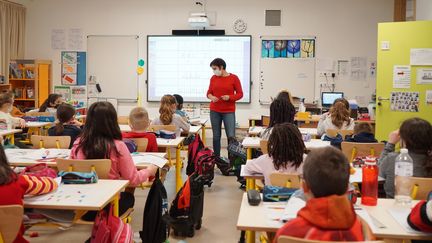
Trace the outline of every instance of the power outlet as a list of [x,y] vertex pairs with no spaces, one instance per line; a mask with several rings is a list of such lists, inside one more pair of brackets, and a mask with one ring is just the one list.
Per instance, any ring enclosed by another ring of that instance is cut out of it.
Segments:
[[334,72],[319,72],[319,77],[322,78],[326,78],[324,77],[331,78],[332,78],[332,73]]

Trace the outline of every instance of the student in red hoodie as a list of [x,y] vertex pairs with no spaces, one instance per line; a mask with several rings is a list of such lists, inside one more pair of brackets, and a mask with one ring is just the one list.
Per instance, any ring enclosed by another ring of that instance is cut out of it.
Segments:
[[279,229],[275,238],[275,242],[280,236],[284,235],[312,240],[331,241],[368,241],[374,238],[368,226],[363,224],[355,212],[352,204],[347,197],[347,191],[349,182],[350,170],[350,166],[346,158],[341,151],[335,148],[329,146],[324,148],[314,149],[307,156],[303,166],[303,176],[302,187],[306,197],[306,206],[299,211],[296,219],[288,222],[281,228]]
[[[58,186],[56,182],[52,178],[44,177],[39,177],[24,175],[17,175],[11,168],[9,164],[2,145],[0,145],[0,205],[23,205],[23,199],[24,195],[36,195],[45,194],[54,191]],[[24,226],[21,224],[21,228],[13,243],[26,243],[30,242],[23,237],[24,233]]]
[[[415,230],[429,233],[432,233],[432,200],[431,195],[428,201],[423,200],[416,204],[414,208],[412,210],[407,220],[408,220],[408,224]],[[432,192],[429,194],[432,195]]]
[[158,152],[158,147],[156,137],[153,133],[148,133],[147,130],[150,124],[148,113],[146,109],[142,107],[137,107],[132,109],[129,115],[129,125],[132,131],[130,132],[123,132],[122,135],[123,139],[132,138],[147,138],[148,142],[146,152]]

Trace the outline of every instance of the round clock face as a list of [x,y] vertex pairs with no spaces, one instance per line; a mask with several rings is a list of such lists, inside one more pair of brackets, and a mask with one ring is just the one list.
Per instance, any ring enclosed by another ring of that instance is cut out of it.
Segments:
[[234,27],[233,28],[236,33],[241,33],[245,32],[247,28],[247,24],[241,19],[237,19],[234,23]]

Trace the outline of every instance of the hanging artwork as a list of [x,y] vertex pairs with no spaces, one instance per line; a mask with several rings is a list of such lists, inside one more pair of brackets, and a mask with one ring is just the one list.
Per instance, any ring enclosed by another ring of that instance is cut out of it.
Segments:
[[274,41],[270,40],[263,40],[262,43],[262,58],[273,58],[274,56]]
[[274,57],[287,57],[287,40],[276,40],[274,44]]
[[262,40],[261,53],[261,58],[315,58],[315,47],[316,39],[286,39],[284,40]]
[[315,39],[302,39],[301,42],[301,57],[304,58],[311,58],[315,57]]
[[287,46],[288,52],[288,58],[300,58],[301,41],[299,40],[288,40],[288,48]]
[[390,102],[391,102],[390,106],[392,111],[413,112],[418,112],[419,110],[419,92],[391,92]]

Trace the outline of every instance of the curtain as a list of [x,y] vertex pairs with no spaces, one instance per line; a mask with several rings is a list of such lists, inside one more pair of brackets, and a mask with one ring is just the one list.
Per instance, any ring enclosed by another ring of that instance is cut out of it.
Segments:
[[25,40],[25,26],[26,10],[24,6],[6,1],[0,0],[0,75],[4,75],[6,80],[9,74],[9,61],[12,59],[17,59],[24,58]]

